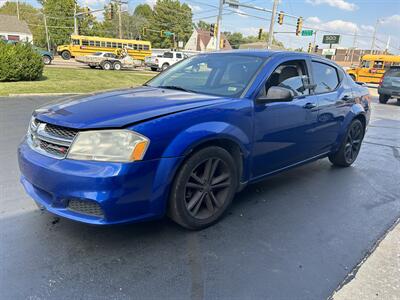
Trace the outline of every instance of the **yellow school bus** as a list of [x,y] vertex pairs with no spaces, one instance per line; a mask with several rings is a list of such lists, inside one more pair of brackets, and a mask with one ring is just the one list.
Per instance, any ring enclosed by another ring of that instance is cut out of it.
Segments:
[[151,44],[149,41],[120,39],[100,37],[91,36],[71,35],[71,43],[68,45],[57,46],[57,53],[62,56],[63,59],[68,60],[72,57],[82,56],[92,54],[96,52],[114,52],[118,49],[126,48],[129,55],[134,59],[143,60],[147,56],[151,56]]
[[356,81],[368,83],[379,83],[384,74],[391,66],[400,65],[400,55],[373,55],[370,54],[362,56],[362,58],[359,67],[353,67],[347,71],[350,76]]

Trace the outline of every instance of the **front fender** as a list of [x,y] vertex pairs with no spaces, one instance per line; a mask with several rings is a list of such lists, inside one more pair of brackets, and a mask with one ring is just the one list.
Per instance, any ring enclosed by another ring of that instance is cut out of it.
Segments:
[[165,150],[162,157],[170,157],[185,156],[195,147],[206,142],[218,139],[228,139],[236,143],[240,148],[244,156],[248,156],[250,152],[250,139],[241,129],[231,124],[223,122],[205,122],[189,127],[177,135],[171,142]]
[[243,156],[243,168],[242,179],[246,181],[249,175],[249,160],[251,144],[250,138],[246,135],[244,131],[233,125],[228,123],[215,121],[213,122],[206,122],[194,125],[186,129],[177,135],[171,142],[165,150],[162,156],[165,157],[183,157],[187,155],[195,148],[205,143],[223,139],[228,140],[236,144],[240,149]]

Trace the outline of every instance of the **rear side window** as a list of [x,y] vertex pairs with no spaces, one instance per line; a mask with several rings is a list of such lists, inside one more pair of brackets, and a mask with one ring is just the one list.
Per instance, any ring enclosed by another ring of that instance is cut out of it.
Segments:
[[176,53],[176,58],[182,58],[182,54],[180,53]]
[[316,83],[315,93],[318,94],[330,92],[336,89],[339,84],[338,74],[336,68],[323,63],[315,62],[313,60],[312,65],[314,80],[315,85]]
[[385,77],[400,77],[400,68],[395,68],[391,69],[388,71],[387,72],[385,75]]

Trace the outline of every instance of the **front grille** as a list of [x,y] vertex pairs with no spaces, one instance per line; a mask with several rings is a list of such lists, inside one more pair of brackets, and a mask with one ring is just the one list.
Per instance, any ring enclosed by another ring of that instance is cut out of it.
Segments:
[[78,131],[74,129],[59,126],[42,122],[34,118],[33,118],[30,124],[28,132],[28,142],[31,147],[35,150],[41,153],[51,157],[60,159],[65,158],[72,143],[75,137],[78,133]]
[[70,200],[68,205],[68,209],[82,214],[91,215],[101,217],[105,216],[104,215],[102,210],[98,203],[95,202],[90,200],[83,200],[74,199]]
[[77,135],[78,131],[76,130],[63,127],[50,124],[47,124],[45,128],[45,131],[50,134],[56,136],[63,138],[70,139],[72,139]]

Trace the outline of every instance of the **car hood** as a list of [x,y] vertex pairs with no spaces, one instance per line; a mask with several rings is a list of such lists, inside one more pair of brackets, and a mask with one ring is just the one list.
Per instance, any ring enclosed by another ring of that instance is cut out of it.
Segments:
[[65,100],[49,104],[36,110],[34,116],[44,122],[66,127],[81,129],[123,127],[127,125],[136,123],[162,116],[227,101],[225,98],[168,89],[163,89],[143,86],[143,87],[131,89],[114,91],[103,93],[72,97]]

